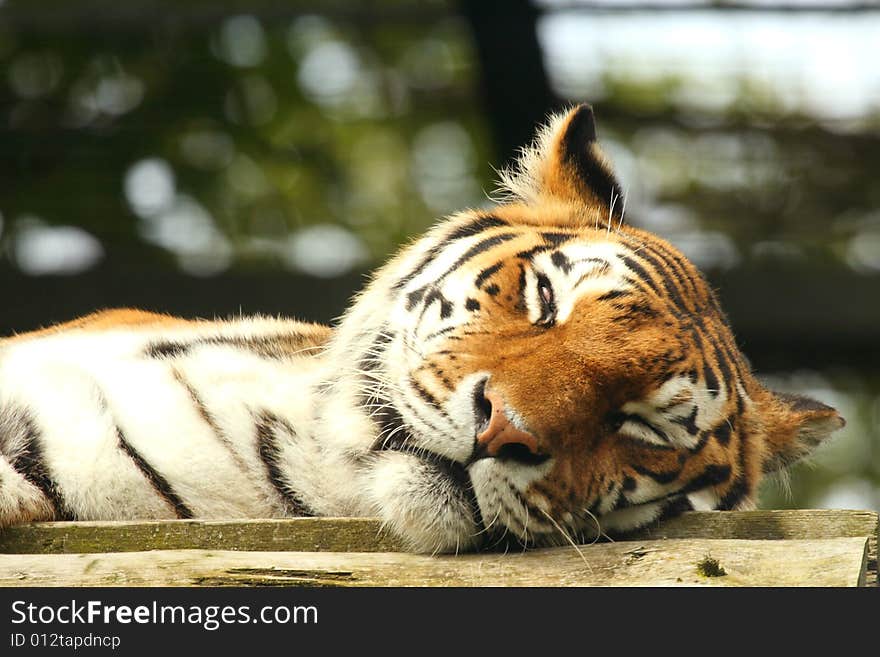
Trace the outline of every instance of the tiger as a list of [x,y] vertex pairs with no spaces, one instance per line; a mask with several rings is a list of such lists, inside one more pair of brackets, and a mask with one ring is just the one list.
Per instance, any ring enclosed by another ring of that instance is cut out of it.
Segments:
[[326,517],[374,517],[410,551],[422,553],[455,553],[515,545],[527,548],[620,537],[690,510],[754,509],[759,482],[812,452],[845,422],[836,410],[810,397],[772,392],[759,382],[738,346],[715,293],[696,266],[666,240],[626,222],[623,190],[598,142],[593,109],[584,103],[550,116],[512,166],[500,171],[500,192],[488,206],[446,216],[375,271],[333,328],[272,316],[193,320],[133,309],[106,310],[66,323],[7,337],[0,344],[0,527],[29,521]]

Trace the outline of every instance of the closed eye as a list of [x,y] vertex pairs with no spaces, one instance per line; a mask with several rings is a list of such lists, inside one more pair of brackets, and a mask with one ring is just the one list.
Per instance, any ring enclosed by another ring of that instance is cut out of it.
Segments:
[[536,323],[545,326],[552,326],[555,322],[557,311],[555,296],[552,285],[548,277],[542,273],[537,273],[537,287],[541,313]]

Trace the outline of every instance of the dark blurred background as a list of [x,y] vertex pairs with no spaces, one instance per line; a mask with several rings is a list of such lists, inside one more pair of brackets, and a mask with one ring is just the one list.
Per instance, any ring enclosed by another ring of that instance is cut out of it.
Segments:
[[451,210],[487,204],[495,173],[527,140],[548,111],[584,99],[595,105],[601,139],[626,189],[628,218],[674,242],[701,267],[718,290],[744,349],[767,382],[779,389],[809,393],[839,408],[850,422],[829,447],[793,473],[790,496],[779,482],[768,482],[762,493],[762,506],[880,508],[880,130],[880,7],[842,0],[725,2],[604,0],[523,2],[379,0],[369,2],[249,0],[0,0],[0,335],[31,329],[105,307],[126,305],[203,318],[261,311],[324,321],[338,317],[368,272],[405,241]]

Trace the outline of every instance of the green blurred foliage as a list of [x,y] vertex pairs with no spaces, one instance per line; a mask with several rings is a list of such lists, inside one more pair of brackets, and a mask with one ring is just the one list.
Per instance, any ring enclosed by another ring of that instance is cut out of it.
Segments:
[[[139,29],[96,29],[96,33],[0,28],[0,64],[7,77],[0,90],[4,158],[0,164],[0,209],[8,224],[2,236],[9,255],[18,219],[36,217],[51,225],[76,225],[99,239],[110,256],[158,264],[181,255],[183,268],[199,270],[199,263],[155,222],[174,205],[174,199],[154,190],[154,206],[136,201],[151,189],[125,191],[139,162],[155,165],[141,170],[172,179],[172,197],[185,201],[183,211],[207,216],[209,225],[198,231],[219,270],[229,265],[274,266],[286,260],[285,241],[293,231],[314,224],[334,224],[352,230],[367,247],[370,263],[379,262],[403,240],[423,230],[439,214],[482,201],[491,170],[484,118],[471,99],[475,72],[466,27],[451,14],[423,24],[357,24],[311,14],[270,22],[244,13],[203,25],[179,24],[172,20]],[[18,4],[10,3],[3,10],[15,12]]]

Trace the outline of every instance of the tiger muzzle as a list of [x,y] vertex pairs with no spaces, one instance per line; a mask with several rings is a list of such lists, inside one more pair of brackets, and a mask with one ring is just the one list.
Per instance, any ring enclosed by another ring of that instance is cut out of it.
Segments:
[[510,460],[525,464],[538,464],[546,461],[549,455],[542,452],[537,437],[530,433],[517,427],[508,415],[503,399],[498,393],[484,388],[481,392],[483,398],[478,406],[484,417],[483,428],[477,433],[475,452],[471,460],[475,461],[484,458],[497,458],[503,460]]

